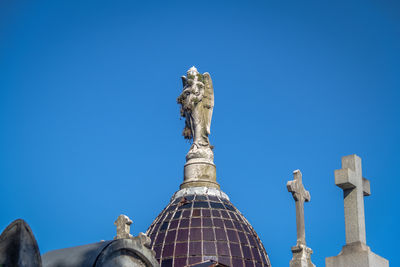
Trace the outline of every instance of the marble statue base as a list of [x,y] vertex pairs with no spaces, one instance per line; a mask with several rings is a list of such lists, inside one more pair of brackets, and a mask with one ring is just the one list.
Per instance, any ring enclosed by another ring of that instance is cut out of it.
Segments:
[[219,185],[216,181],[216,167],[213,163],[203,159],[191,159],[187,161],[184,167],[184,182],[180,185],[180,189],[192,187],[207,187],[220,189]]
[[372,252],[368,246],[360,242],[353,242],[355,243],[348,244],[344,246],[338,256],[335,256],[326,258],[326,267],[389,267],[389,261],[382,257]]

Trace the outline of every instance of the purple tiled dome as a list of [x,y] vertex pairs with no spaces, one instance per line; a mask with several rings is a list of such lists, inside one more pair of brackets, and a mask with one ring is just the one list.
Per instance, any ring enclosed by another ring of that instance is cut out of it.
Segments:
[[232,204],[227,198],[204,194],[199,195],[195,194],[191,194],[173,199],[154,221],[147,232],[152,241],[150,246],[156,251],[156,258],[160,263],[162,267],[172,266],[181,267],[212,260],[228,266],[237,267],[246,266],[271,266],[268,256],[259,238],[253,228],[244,217]]

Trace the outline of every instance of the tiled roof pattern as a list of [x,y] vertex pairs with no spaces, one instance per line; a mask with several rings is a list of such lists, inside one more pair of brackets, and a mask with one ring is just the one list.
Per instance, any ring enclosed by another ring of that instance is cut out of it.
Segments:
[[241,267],[270,266],[268,256],[259,238],[253,228],[239,211],[234,207],[230,201],[213,196],[207,195],[189,195],[182,199],[177,199],[169,204],[159,215],[149,228],[147,232],[152,241],[151,245],[156,253],[156,258],[160,263],[162,267],[172,266],[179,267],[200,263],[209,260],[213,260],[228,266],[237,267]]

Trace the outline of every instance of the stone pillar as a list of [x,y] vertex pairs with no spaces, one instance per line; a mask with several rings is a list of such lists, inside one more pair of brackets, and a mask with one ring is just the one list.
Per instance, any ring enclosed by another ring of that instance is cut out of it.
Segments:
[[365,217],[364,216],[364,203],[363,196],[370,196],[370,184],[368,180],[362,177],[362,171],[361,158],[354,154],[342,158],[342,169],[335,170],[335,184],[343,190],[345,220],[346,238],[346,244],[342,249],[338,256],[330,257],[326,258],[326,267],[388,267],[390,262],[372,252],[366,244]]

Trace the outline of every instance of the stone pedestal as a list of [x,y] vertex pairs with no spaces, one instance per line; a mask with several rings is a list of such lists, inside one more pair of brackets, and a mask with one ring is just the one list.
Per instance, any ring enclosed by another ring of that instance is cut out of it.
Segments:
[[309,248],[305,246],[294,246],[296,247],[292,247],[293,258],[290,262],[290,267],[315,267],[311,260],[311,254],[313,253],[312,249]]
[[201,158],[199,159],[192,159],[188,160],[184,167],[184,182],[180,185],[180,189],[192,187],[206,187],[220,189],[219,185],[216,181],[216,167],[213,163]]
[[389,261],[378,255],[372,252],[368,246],[360,242],[353,242],[355,243],[348,244],[344,246],[338,256],[334,256],[332,257],[326,258],[326,267],[389,267]]

